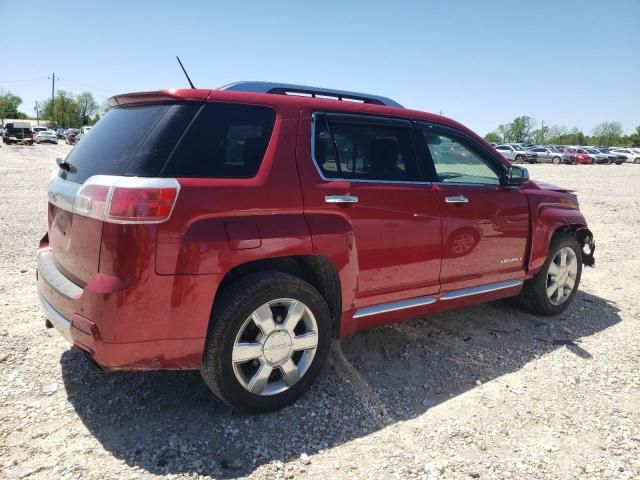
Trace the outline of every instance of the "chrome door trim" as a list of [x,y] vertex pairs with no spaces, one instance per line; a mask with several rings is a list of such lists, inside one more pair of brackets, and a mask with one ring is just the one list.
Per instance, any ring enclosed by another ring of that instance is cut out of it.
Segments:
[[325,195],[325,203],[336,204],[350,204],[358,202],[358,197],[353,195]]
[[459,196],[446,196],[445,199],[445,203],[454,204],[464,204],[469,203],[469,201],[467,197],[461,195]]
[[440,300],[451,300],[474,295],[482,294],[518,286],[522,284],[522,280],[513,280],[503,281],[464,289],[456,290],[446,293],[440,297]]
[[356,319],[379,314],[428,305],[436,302],[436,298],[430,297],[420,297],[412,299],[386,303],[362,308],[357,310],[352,318]]

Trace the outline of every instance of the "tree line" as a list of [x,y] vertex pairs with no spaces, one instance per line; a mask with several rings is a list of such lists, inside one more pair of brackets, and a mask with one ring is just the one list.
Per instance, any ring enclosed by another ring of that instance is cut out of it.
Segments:
[[576,127],[570,129],[564,126],[553,125],[549,126],[542,124],[538,127],[536,121],[528,116],[519,116],[509,123],[501,124],[494,130],[486,134],[484,138],[489,142],[496,143],[532,143],[538,145],[546,145],[551,144],[570,145],[633,146],[640,147],[640,126],[636,127],[635,131],[629,135],[624,134],[621,122],[609,121],[602,122],[595,126],[590,135],[586,135]]
[[[37,102],[36,118],[47,122],[50,127],[71,128],[78,128],[84,125],[94,125],[100,118],[101,108],[90,92],[83,92],[77,95],[58,89],[53,100],[49,99]],[[34,118],[18,110],[22,103],[22,99],[10,92],[0,91],[0,115],[1,123],[4,124],[6,118],[19,119],[32,119]]]

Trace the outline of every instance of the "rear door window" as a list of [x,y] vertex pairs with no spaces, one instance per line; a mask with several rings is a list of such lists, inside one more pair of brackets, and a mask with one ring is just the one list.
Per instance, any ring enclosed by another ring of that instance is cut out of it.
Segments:
[[216,103],[208,103],[202,109],[185,135],[163,171],[161,176],[208,178],[249,178],[255,176],[260,166],[271,136],[275,122],[275,112],[269,107],[236,104]]
[[362,120],[358,122],[357,115],[350,119],[348,115],[333,115],[317,114],[315,120],[314,159],[323,176],[327,179],[338,179],[397,182],[413,182],[421,179],[412,143],[410,123],[393,119]]

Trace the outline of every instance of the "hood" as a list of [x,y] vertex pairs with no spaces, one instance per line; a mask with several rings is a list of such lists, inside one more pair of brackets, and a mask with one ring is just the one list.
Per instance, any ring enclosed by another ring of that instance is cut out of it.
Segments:
[[530,181],[528,184],[528,188],[536,188],[543,190],[547,190],[557,192],[570,193],[574,193],[574,190],[541,181]]

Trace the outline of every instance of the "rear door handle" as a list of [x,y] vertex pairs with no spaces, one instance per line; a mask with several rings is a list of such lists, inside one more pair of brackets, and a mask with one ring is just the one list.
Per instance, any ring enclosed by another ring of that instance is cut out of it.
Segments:
[[326,195],[325,198],[325,203],[336,204],[349,204],[358,202],[358,197],[351,195]]
[[461,203],[467,203],[469,202],[468,198],[467,198],[463,196],[449,196],[445,197],[445,202],[448,203],[452,203],[456,204]]

